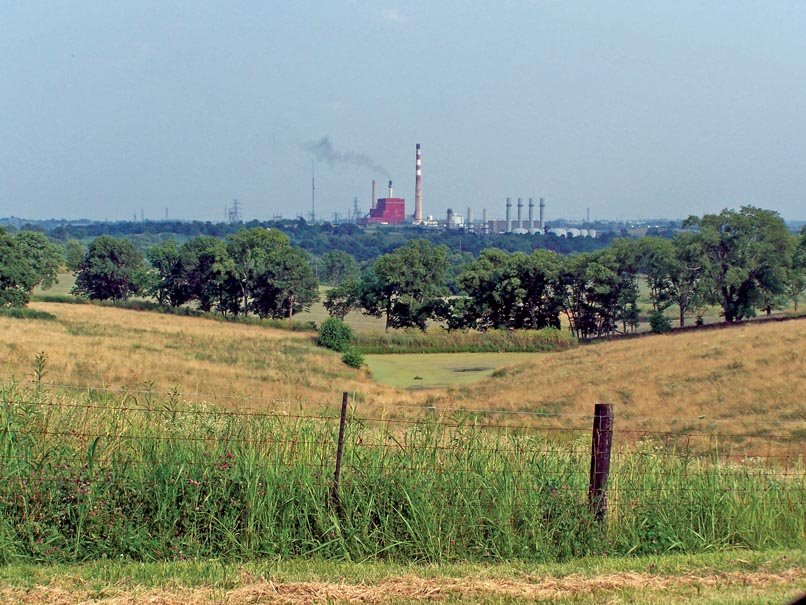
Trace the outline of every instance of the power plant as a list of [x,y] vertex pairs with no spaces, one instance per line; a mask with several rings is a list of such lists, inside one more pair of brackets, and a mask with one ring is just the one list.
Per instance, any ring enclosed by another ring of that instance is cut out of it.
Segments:
[[[406,202],[404,198],[393,196],[392,180],[388,180],[388,192],[386,197],[376,197],[376,180],[372,179],[369,213],[360,217],[357,210],[357,201],[354,201],[352,221],[360,225],[368,226],[372,225],[379,226],[383,225],[398,226],[407,225],[450,230],[463,230],[483,235],[504,233],[516,235],[552,234],[564,237],[596,236],[596,230],[571,227],[567,228],[557,227],[549,229],[546,223],[545,214],[546,203],[543,197],[528,197],[528,204],[523,203],[526,198],[516,197],[517,215],[513,216],[513,198],[505,197],[505,219],[488,219],[488,208],[483,208],[481,221],[475,220],[472,207],[468,205],[465,216],[449,207],[441,220],[425,214],[423,206],[422,153],[421,144],[417,143],[415,149],[414,213],[408,216],[406,212]],[[524,206],[528,207],[528,214],[524,216]],[[536,205],[538,209],[537,221],[534,213]],[[589,223],[589,209],[587,215]]]

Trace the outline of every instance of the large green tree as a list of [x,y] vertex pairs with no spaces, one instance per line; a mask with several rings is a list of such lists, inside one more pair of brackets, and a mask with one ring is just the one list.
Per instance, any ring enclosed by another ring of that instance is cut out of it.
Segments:
[[173,307],[177,307],[189,301],[192,295],[188,282],[186,270],[181,248],[175,240],[169,240],[163,243],[149,248],[145,254],[152,268],[153,279],[148,290],[150,294],[156,298],[159,304],[168,304]]
[[805,225],[794,239],[794,251],[792,257],[792,262],[787,274],[786,287],[786,295],[793,304],[795,313],[798,311],[798,305],[800,297],[806,292],[806,227]]
[[36,285],[45,289],[49,288],[58,281],[58,274],[63,262],[63,255],[60,247],[51,241],[47,236],[40,232],[23,230],[14,235],[14,239],[22,253],[32,266],[36,276]]
[[219,238],[210,236],[199,236],[189,240],[181,246],[180,257],[183,267],[183,274],[191,300],[195,300],[200,310],[208,312],[214,309],[223,311],[229,308],[228,303],[233,299],[239,303],[238,295],[231,295],[227,287],[228,280],[223,268],[226,263],[227,251],[225,242]]
[[78,271],[73,292],[93,299],[118,301],[127,299],[140,291],[144,274],[144,266],[143,257],[139,250],[128,240],[102,236],[92,241]]
[[308,255],[303,250],[289,246],[278,253],[259,277],[253,289],[252,307],[261,317],[290,318],[296,313],[308,309],[312,303],[318,300],[318,285]]
[[359,269],[358,264],[353,256],[341,250],[332,250],[325,253],[319,260],[319,278],[322,283],[334,286],[338,286],[346,282],[355,281],[359,275]]
[[564,312],[568,320],[571,331],[579,338],[588,338],[605,336],[616,332],[620,322],[624,332],[635,329],[638,323],[637,304],[637,261],[630,246],[623,244],[600,252],[576,255],[565,260],[559,278]]
[[787,273],[791,262],[792,240],[783,220],[776,212],[745,205],[738,211],[725,209],[719,214],[713,214],[687,219],[686,224],[697,229],[703,258],[703,285],[708,301],[720,306],[726,321],[731,322],[754,316],[756,309],[768,307],[776,296],[785,294]]
[[241,230],[227,237],[226,244],[227,255],[219,264],[218,270],[237,284],[241,298],[239,312],[247,315],[251,308],[251,303],[255,296],[257,287],[264,279],[265,274],[269,267],[277,261],[282,252],[290,247],[289,237],[278,230],[257,227]]
[[559,283],[560,257],[553,252],[538,250],[529,255],[518,252],[511,254],[495,249],[489,249],[482,252],[479,258],[468,264],[458,278],[458,282],[466,297],[455,298],[455,307],[460,307],[465,326],[483,330],[491,328],[536,329],[560,326],[559,316],[561,305]]
[[447,266],[447,247],[436,246],[425,240],[414,240],[390,253],[380,256],[362,277],[359,294],[360,304],[365,314],[379,317],[386,314],[386,328],[417,327],[425,331],[429,319],[433,318],[435,306],[446,294],[445,277]]
[[31,291],[35,286],[38,280],[37,273],[17,241],[0,228],[0,307],[14,307],[23,306],[28,303]]
[[86,252],[86,247],[79,241],[75,239],[69,239],[64,243],[63,250],[63,255],[65,267],[71,272],[75,273],[79,270],[85,254]]

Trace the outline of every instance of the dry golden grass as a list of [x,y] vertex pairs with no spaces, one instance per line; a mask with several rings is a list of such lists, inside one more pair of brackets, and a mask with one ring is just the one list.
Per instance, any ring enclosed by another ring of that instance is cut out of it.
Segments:
[[6,375],[22,381],[32,379],[34,357],[42,350],[49,356],[44,382],[61,385],[135,389],[147,387],[166,392],[176,387],[187,399],[219,402],[240,406],[271,407],[272,402],[339,403],[342,390],[358,392],[364,397],[380,401],[400,398],[392,389],[373,384],[367,373],[353,370],[344,365],[337,355],[315,346],[312,335],[204,319],[174,316],[97,306],[50,303],[32,303],[30,307],[54,314],[58,321],[37,321],[0,318],[0,363]]
[[[789,435],[802,450],[806,437],[806,320],[759,325],[744,325],[726,329],[598,343],[563,352],[541,356],[539,364],[517,366],[477,385],[454,388],[430,400],[437,408],[500,409],[516,412],[538,412],[572,414],[591,414],[594,402],[616,403],[617,426],[679,432],[720,429],[741,432],[742,427],[751,427],[746,432]],[[515,421],[524,421],[528,415],[513,414]]]
[[497,602],[547,602],[564,603],[579,602],[580,598],[590,602],[627,603],[684,602],[690,601],[723,603],[743,601],[760,602],[773,596],[779,603],[793,598],[805,587],[803,569],[795,568],[776,573],[762,572],[735,572],[703,573],[672,576],[622,572],[590,576],[578,574],[555,578],[542,576],[522,578],[518,577],[477,578],[423,577],[411,574],[386,578],[377,582],[287,582],[248,578],[236,588],[226,589],[206,587],[180,588],[107,587],[99,591],[71,585],[70,580],[54,581],[51,585],[20,589],[0,587],[0,596],[4,603],[66,605],[92,602],[109,605],[133,605],[137,603],[183,604],[188,605],[276,603],[293,604],[320,603],[401,603],[441,601],[474,603]]
[[[405,416],[421,414],[424,408],[449,413],[455,410],[503,410],[505,414],[487,415],[495,424],[532,424],[587,428],[594,402],[616,403],[617,427],[685,433],[698,431],[786,435],[795,449],[803,450],[806,428],[806,321],[800,320],[711,331],[607,342],[536,356],[537,361],[498,370],[489,379],[448,389],[405,391],[374,383],[367,371],[355,371],[342,364],[338,355],[314,346],[312,335],[202,319],[85,305],[35,303],[30,306],[57,315],[57,322],[0,318],[0,363],[6,375],[30,381],[35,354],[43,350],[48,356],[46,383],[134,389],[147,387],[166,392],[176,387],[187,400],[218,402],[237,407],[277,408],[286,403],[337,404],[343,391],[352,392],[363,414]],[[763,452],[764,436],[756,436],[753,451]],[[536,416],[534,412],[571,415],[563,418]]]

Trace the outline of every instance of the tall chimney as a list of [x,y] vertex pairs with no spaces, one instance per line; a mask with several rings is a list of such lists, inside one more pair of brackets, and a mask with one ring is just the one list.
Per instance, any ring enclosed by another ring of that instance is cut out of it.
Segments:
[[473,222],[473,215],[472,208],[468,206],[467,210],[466,221],[466,228],[470,228]]
[[446,229],[450,230],[452,228],[453,218],[453,210],[450,208],[447,209],[446,224]]
[[530,196],[528,206],[528,228],[530,231],[534,229],[534,200]]
[[510,233],[512,231],[511,214],[512,203],[511,202],[511,198],[507,197],[506,200],[506,233]]
[[416,166],[415,189],[415,208],[414,219],[415,223],[422,223],[423,218],[422,213],[422,189],[421,156],[421,146],[418,142],[416,145]]
[[542,232],[545,228],[544,217],[544,213],[545,203],[542,197],[539,200],[539,226]]
[[393,197],[393,193],[392,180],[389,180],[388,185],[388,198],[392,198]]
[[517,198],[517,227],[518,229],[522,229],[523,225],[522,224],[522,213],[523,203],[521,197]]
[[375,210],[377,205],[376,200],[376,183],[375,179],[372,179],[372,184],[371,199],[370,208],[374,210],[374,208]]
[[487,209],[483,207],[482,214],[482,233],[487,233],[488,231],[488,224]]

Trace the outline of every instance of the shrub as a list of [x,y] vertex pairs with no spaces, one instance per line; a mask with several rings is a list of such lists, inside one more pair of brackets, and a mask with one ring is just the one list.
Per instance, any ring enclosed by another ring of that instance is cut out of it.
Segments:
[[662,311],[654,310],[650,316],[650,321],[649,321],[652,331],[659,334],[664,334],[670,332],[672,328],[671,320],[664,315]]
[[345,351],[342,356],[342,360],[345,364],[349,366],[357,369],[362,367],[365,363],[364,357],[360,352],[352,348]]
[[547,328],[539,330],[491,330],[480,332],[471,330],[463,331],[448,331],[438,328],[434,328],[425,333],[419,330],[394,330],[387,332],[362,332],[355,335],[352,341],[355,347],[365,354],[410,353],[494,352],[542,352],[566,350],[577,346],[577,340],[570,332]]
[[324,320],[319,330],[318,345],[340,352],[346,352],[351,348],[352,332],[351,328],[342,320],[334,317]]

